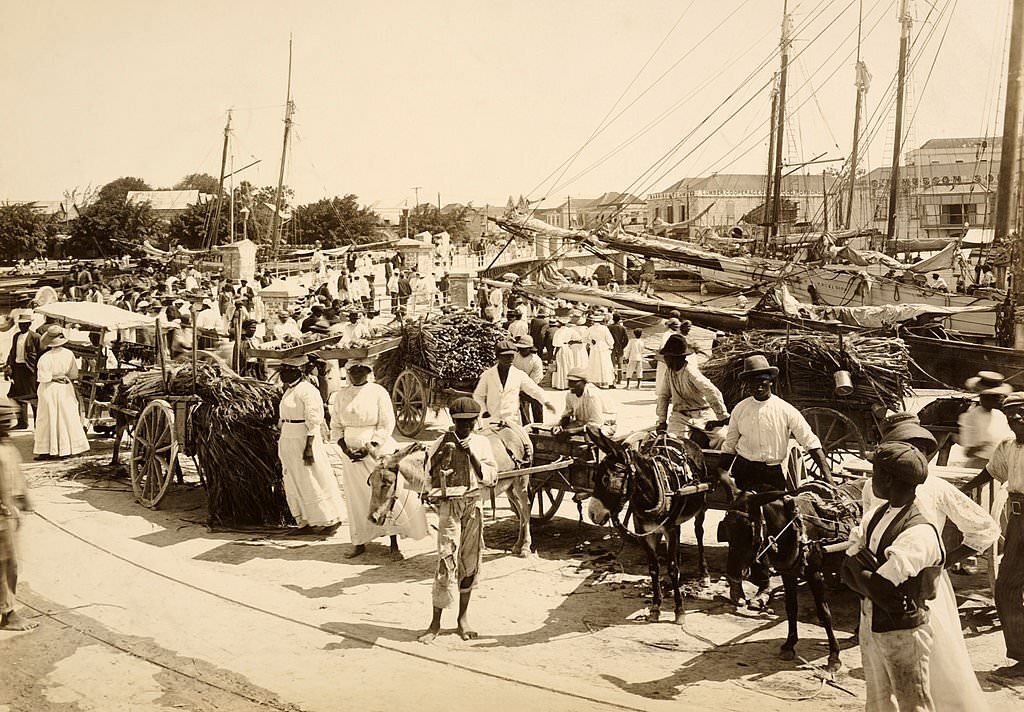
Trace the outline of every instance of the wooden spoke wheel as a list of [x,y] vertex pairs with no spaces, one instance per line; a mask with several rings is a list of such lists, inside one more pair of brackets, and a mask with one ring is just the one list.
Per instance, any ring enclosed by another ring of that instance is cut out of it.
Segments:
[[546,483],[539,483],[535,484],[531,482],[528,490],[530,509],[530,517],[532,522],[547,522],[557,513],[565,494],[565,490],[559,487],[552,486]]
[[[864,458],[868,449],[862,433],[854,421],[847,416],[833,409],[824,407],[811,407],[801,410],[812,430],[818,437],[833,471],[837,470],[843,461],[852,457]],[[804,453],[803,458],[804,471],[814,477],[821,477],[818,465],[809,454]]]
[[426,421],[429,405],[429,393],[426,385],[421,377],[415,372],[411,370],[404,370],[399,374],[393,386],[391,394],[396,413],[396,428],[403,435],[411,438],[417,436],[423,429]]
[[174,410],[166,400],[156,399],[148,403],[137,417],[134,427],[130,469],[131,481],[136,500],[145,507],[153,509],[158,507],[173,479],[178,466],[177,457],[180,446],[175,433],[175,421]]

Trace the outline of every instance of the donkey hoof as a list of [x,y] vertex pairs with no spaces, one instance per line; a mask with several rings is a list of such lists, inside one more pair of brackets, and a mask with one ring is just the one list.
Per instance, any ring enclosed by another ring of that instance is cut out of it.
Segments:
[[648,613],[646,620],[646,622],[651,623],[658,623],[660,620],[660,608],[651,608]]
[[838,656],[834,657],[830,657],[825,667],[828,672],[835,673],[840,671],[842,667],[842,663]]
[[676,611],[674,619],[674,624],[681,626],[685,626],[685,613],[682,611]]
[[782,647],[779,652],[778,656],[780,660],[789,661],[795,660],[796,656],[794,648],[788,647]]

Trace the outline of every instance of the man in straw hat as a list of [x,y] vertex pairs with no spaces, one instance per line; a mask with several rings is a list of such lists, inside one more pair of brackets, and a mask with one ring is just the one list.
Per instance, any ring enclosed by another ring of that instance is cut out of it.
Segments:
[[1015,663],[999,669],[994,674],[1018,681],[1024,679],[1024,392],[1015,392],[1006,397],[1002,405],[1013,435],[996,446],[989,461],[978,478],[982,482],[991,477],[1005,484],[1007,493],[1005,508],[1007,523],[1003,553],[994,591],[997,610],[1002,626],[1008,657]]
[[[934,642],[930,665],[930,679],[932,698],[944,702],[938,707],[959,710],[985,709],[984,697],[971,663],[960,624],[956,599],[949,576],[944,570],[937,580],[935,599],[929,604]],[[999,526],[987,511],[949,481],[930,474],[916,490],[915,503],[922,515],[941,533],[945,531],[947,521],[953,523],[960,540],[942,538],[947,546],[944,569],[950,569],[966,558],[987,550],[1000,535]],[[927,462],[938,448],[934,435],[921,426],[917,415],[901,412],[888,414],[882,426],[882,443],[900,442],[909,444],[920,450]],[[868,512],[887,502],[875,494],[872,485],[862,489],[863,511]]]
[[[772,393],[772,384],[778,374],[778,368],[771,365],[762,353],[745,357],[740,377],[750,395],[734,407],[722,451],[735,457],[723,459],[721,476],[729,486],[742,492],[782,491],[790,488],[782,466],[787,458],[791,436],[812,455],[825,479],[831,483],[831,467],[818,439],[801,413],[790,404]],[[759,589],[751,603],[755,608],[768,605],[769,566],[753,557],[754,526],[760,527],[760,509],[746,513],[734,510],[728,513],[723,525],[728,532],[729,542],[727,569],[731,600],[738,606],[745,602],[742,584],[745,571],[749,569],[749,578]]]
[[660,352],[665,361],[666,371],[656,390],[658,429],[687,438],[692,427],[703,431],[713,420],[726,421],[729,416],[720,390],[701,372],[697,363],[690,358],[694,352],[682,334],[676,333],[671,335]]
[[864,514],[861,525],[852,530],[849,537],[851,544],[842,571],[843,581],[862,597],[859,634],[865,678],[868,710],[936,710],[931,691],[931,657],[935,640],[930,619],[929,602],[935,597],[937,580],[942,570],[944,553],[939,533],[916,506],[916,489],[927,479],[928,467],[924,455],[909,443],[888,442],[881,444],[874,454],[871,486],[875,494],[886,502]]
[[997,444],[1013,435],[1006,418],[1000,407],[1004,397],[1013,392],[1013,387],[1006,383],[1002,374],[990,371],[981,371],[974,377],[967,379],[965,384],[968,391],[978,394],[978,402],[958,418],[959,431],[957,441],[963,450],[966,460],[963,466],[978,468],[984,467]]
[[28,404],[36,398],[36,366],[40,351],[40,336],[30,328],[33,317],[31,311],[22,311],[17,318],[17,331],[13,336],[10,350],[6,362],[6,372],[11,381],[8,397],[16,401],[20,408],[16,428],[21,429],[28,428]]
[[439,634],[442,611],[452,605],[458,591],[458,633],[465,640],[474,639],[478,636],[469,624],[468,611],[472,591],[477,585],[482,561],[483,539],[481,487],[493,486],[497,481],[497,463],[488,437],[473,432],[481,411],[480,403],[471,398],[458,398],[449,406],[454,428],[428,446],[427,455],[429,485],[428,498],[435,503],[438,513],[438,559],[432,590],[432,620],[427,630],[418,638],[422,642],[432,642]]
[[514,366],[513,361],[517,353],[516,345],[509,340],[498,344],[498,359],[496,364],[482,373],[472,396],[481,406],[484,420],[489,423],[503,422],[507,424],[522,425],[520,410],[520,396],[524,394],[542,403],[547,410],[554,412],[554,407],[544,390],[525,373]]
[[[514,343],[517,353],[513,360],[513,366],[527,374],[531,381],[539,385],[544,375],[544,364],[537,352],[533,338],[529,335],[524,335],[517,338]],[[522,418],[524,424],[535,422],[543,422],[543,406],[542,402],[526,394],[520,394],[520,410]]]

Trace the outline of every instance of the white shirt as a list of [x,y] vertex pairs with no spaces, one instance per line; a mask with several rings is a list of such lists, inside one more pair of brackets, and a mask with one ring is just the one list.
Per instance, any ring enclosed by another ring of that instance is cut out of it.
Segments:
[[350,342],[366,340],[372,338],[372,332],[370,328],[365,322],[360,321],[355,323],[347,322],[341,326],[342,342]]
[[[910,527],[899,534],[885,552],[885,559],[875,573],[890,581],[893,585],[898,586],[927,567],[939,565],[943,557],[940,540],[937,532],[932,526],[921,524]],[[868,549],[877,555],[877,548],[887,527],[903,508],[891,508],[886,501],[881,506],[888,508],[873,530]],[[847,551],[848,556],[852,556],[864,548],[864,534],[878,507],[865,513],[860,525],[852,530],[849,539],[853,544]]]
[[280,340],[289,335],[298,339],[302,339],[302,333],[296,321],[290,317],[286,319],[278,322],[273,328],[273,334],[275,339]]
[[996,446],[985,469],[998,481],[1007,483],[1008,491],[1015,493],[1024,493],[1024,444],[1018,443],[1015,437],[1006,439]]
[[[963,535],[963,544],[977,551],[986,551],[1000,535],[999,525],[986,510],[948,481],[938,476],[930,475],[916,490],[915,501],[922,515],[942,533],[948,518]],[[863,489],[862,494],[863,511],[869,511],[886,501],[875,497],[869,480]]]
[[601,428],[608,421],[599,389],[593,384],[587,382],[582,397],[577,397],[571,390],[566,397],[563,417],[568,417],[570,421],[569,427],[576,427],[580,425],[594,425]]
[[542,388],[532,381],[528,375],[514,366],[510,366],[506,380],[503,387],[496,365],[484,371],[481,375],[472,397],[479,403],[487,417],[483,419],[487,422],[503,421],[513,423],[520,423],[519,406],[519,396],[521,392],[543,403],[550,402]]
[[986,460],[990,458],[997,444],[1003,440],[1014,435],[1003,412],[997,409],[987,411],[979,405],[975,405],[966,412],[960,415],[958,419],[959,431],[959,445],[964,448],[973,447],[981,447],[973,456]]
[[805,419],[794,406],[773,394],[766,401],[759,401],[752,397],[744,399],[733,409],[728,428],[728,433],[722,448],[724,452],[733,453],[753,462],[762,462],[772,465],[781,464],[786,457],[790,435],[808,451],[822,446]]
[[27,362],[26,357],[26,344],[28,340],[28,332],[23,333],[19,331],[15,334],[13,338],[16,342],[15,363],[20,364],[24,364]]
[[197,328],[203,329],[214,330],[218,329],[220,322],[220,317],[213,308],[208,308],[201,311],[197,314],[195,319]]
[[279,405],[279,420],[304,421],[307,435],[320,437],[320,427],[324,420],[323,401],[319,390],[307,380],[302,379],[294,386],[285,390]]
[[339,390],[331,404],[331,427],[330,438],[333,443],[343,438],[350,448],[360,448],[372,441],[380,445],[391,444],[396,421],[393,406],[387,390],[375,383],[366,383],[360,386],[350,385]]
[[645,347],[641,338],[632,338],[627,345],[624,354],[624,358],[628,361],[640,361],[643,359],[645,352]]
[[685,366],[676,372],[666,367],[662,380],[656,384],[657,416],[659,421],[664,421],[668,418],[670,402],[675,412],[683,413],[701,411],[710,408],[714,410],[716,418],[722,419],[728,415],[721,392],[699,369],[696,364],[688,361]]
[[508,330],[511,336],[516,338],[529,335],[529,322],[524,319],[515,319],[509,325]]

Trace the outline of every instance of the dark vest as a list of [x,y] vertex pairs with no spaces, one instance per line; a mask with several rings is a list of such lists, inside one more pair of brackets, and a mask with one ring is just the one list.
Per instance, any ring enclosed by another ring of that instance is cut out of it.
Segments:
[[[430,463],[430,484],[431,490],[440,490],[443,496],[449,496],[456,495],[455,491],[449,495],[448,490],[452,488],[465,488],[456,492],[462,493],[474,487],[478,481],[469,458],[469,454],[456,446],[452,453],[451,460],[445,467],[433,468],[433,462]],[[448,431],[443,437],[437,452],[439,453],[447,443],[458,444],[458,439],[453,431]],[[441,455],[435,454],[435,460]]]
[[[898,595],[902,597],[903,611],[896,614],[888,612],[876,605],[872,605],[872,632],[879,633],[918,628],[928,622],[928,602],[936,596],[938,578],[941,573],[945,555],[938,531],[920,512],[913,502],[891,521],[882,535],[875,555],[879,562],[885,562],[885,552],[901,533],[914,526],[924,524],[932,529],[939,543],[941,558],[940,565],[928,567],[896,587]],[[889,507],[880,507],[870,521],[865,533],[865,545],[868,549],[875,528]]]

